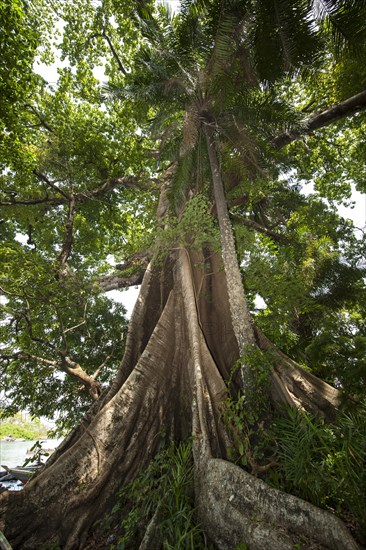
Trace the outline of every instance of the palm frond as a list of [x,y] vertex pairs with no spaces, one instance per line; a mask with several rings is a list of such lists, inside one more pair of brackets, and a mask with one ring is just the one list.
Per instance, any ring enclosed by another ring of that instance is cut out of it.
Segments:
[[313,0],[313,9],[315,14],[322,23],[322,29],[326,31],[330,30],[336,55],[338,58],[348,51],[358,58],[366,56],[366,2],[358,0]]
[[274,82],[280,78],[289,70],[295,71],[308,64],[312,64],[320,54],[320,41],[312,12],[306,0],[274,0],[266,2],[258,1],[254,3],[249,32],[249,42],[253,56],[253,60],[256,66],[260,79],[265,81]]

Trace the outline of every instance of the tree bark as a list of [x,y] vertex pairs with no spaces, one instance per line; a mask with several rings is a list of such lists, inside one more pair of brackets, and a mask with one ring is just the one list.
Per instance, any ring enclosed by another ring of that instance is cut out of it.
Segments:
[[236,252],[234,238],[226,201],[214,139],[214,130],[206,123],[205,128],[206,139],[211,169],[214,194],[220,231],[222,255],[228,288],[228,292],[232,321],[240,354],[244,345],[255,345],[255,339],[252,321],[244,293]]
[[[185,249],[174,249],[162,268],[151,263],[146,271],[140,294],[131,319],[124,357],[114,382],[93,406],[84,420],[68,437],[47,463],[43,470],[19,493],[5,492],[0,496],[1,528],[14,548],[35,550],[54,543],[65,549],[82,549],[94,522],[111,509],[120,487],[129,483],[167,440],[182,441],[192,434],[195,466],[195,494],[201,523],[211,541],[217,548],[230,549],[239,542],[245,542],[251,548],[292,548],[305,540],[310,542],[307,548],[320,548],[356,550],[357,546],[341,522],[328,513],[287,494],[275,490],[227,461],[227,448],[232,445],[230,432],[223,422],[222,403],[227,393],[225,382],[238,352],[228,299],[228,287],[220,259],[207,251],[191,253]],[[287,369],[285,358],[279,356],[278,378]],[[314,387],[312,394],[313,401],[325,394]]]
[[366,90],[361,92],[334,106],[319,113],[312,115],[305,120],[302,128],[292,130],[291,132],[282,134],[273,139],[272,144],[276,149],[280,149],[302,136],[333,123],[344,117],[352,115],[365,109],[366,107]]

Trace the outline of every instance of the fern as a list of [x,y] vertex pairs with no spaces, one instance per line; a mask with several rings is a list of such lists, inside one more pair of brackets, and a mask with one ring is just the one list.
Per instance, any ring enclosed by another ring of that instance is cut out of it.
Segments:
[[323,419],[314,417],[302,411],[289,408],[286,413],[276,420],[274,429],[278,447],[279,468],[278,472],[282,482],[282,488],[307,500],[317,505],[337,511],[348,510],[357,518],[362,529],[366,532],[366,411],[362,410],[356,414],[340,414],[336,424],[329,425]]

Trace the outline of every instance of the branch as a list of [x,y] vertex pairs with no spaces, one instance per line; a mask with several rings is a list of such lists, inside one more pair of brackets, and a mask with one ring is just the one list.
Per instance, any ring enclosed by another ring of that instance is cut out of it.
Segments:
[[[80,380],[91,396],[93,400],[97,400],[100,394],[100,386],[98,382],[96,382],[93,376],[89,376],[81,367],[78,363],[72,361],[70,357],[64,356],[60,362],[40,357],[24,351],[20,351],[12,354],[0,354],[0,358],[7,360],[22,358],[25,359],[30,359],[40,364],[60,370]],[[104,365],[109,358],[108,356],[100,368]]]
[[366,89],[364,91],[318,114],[315,114],[311,116],[304,121],[304,127],[287,133],[282,134],[273,139],[271,143],[274,148],[280,149],[303,135],[309,134],[314,130],[327,126],[347,116],[350,116],[366,108]]
[[104,32],[100,33],[96,33],[91,36],[91,38],[99,37],[104,38],[107,42],[114,58],[116,61],[120,70],[123,74],[125,76],[128,74],[121,61],[113,45],[111,40],[108,35]]
[[148,182],[142,182],[138,176],[124,176],[126,177],[108,179],[99,187],[87,194],[79,193],[75,193],[76,200],[79,202],[83,200],[83,196],[85,200],[94,199],[98,198],[111,191],[117,188],[122,187],[132,188],[142,190],[147,190],[154,187],[155,181],[156,180],[152,179]]
[[38,112],[31,104],[26,103],[24,106],[30,108],[33,113],[38,119],[43,127],[45,128],[51,133],[55,134],[55,132],[44,119]]
[[128,258],[124,263],[115,265],[116,269],[121,270],[119,271],[124,271],[133,267],[137,268],[143,266],[144,270],[145,271],[148,264],[150,260],[148,254],[143,252],[137,252]]
[[111,354],[107,355],[104,360],[99,366],[96,370],[92,375],[91,378],[95,380],[99,374],[100,372],[105,366],[109,360],[113,357],[114,347],[113,348]]
[[53,204],[57,205],[61,202],[57,199],[50,199],[50,198],[46,193],[46,196],[42,198],[38,199],[24,199],[8,201],[0,201],[0,206],[13,206],[32,205],[45,204],[43,203],[49,204]]
[[145,270],[141,270],[128,276],[110,275],[105,276],[100,278],[97,282],[101,289],[106,292],[112,290],[118,289],[122,289],[128,287],[140,285],[142,282]]
[[67,273],[67,261],[70,255],[73,241],[73,232],[75,209],[75,199],[72,194],[70,201],[69,206],[68,218],[66,224],[66,233],[65,237],[60,254],[58,259],[60,263],[60,273]]
[[70,328],[64,330],[64,334],[65,334],[74,330],[78,328],[86,323],[86,321],[85,319],[83,320],[79,323],[78,324],[71,327],[68,327]]
[[[98,199],[117,188],[122,187],[133,188],[141,190],[146,190],[153,189],[155,185],[155,179],[143,182],[139,176],[126,176],[124,177],[108,179],[99,187],[89,192],[79,192],[74,194],[75,202],[79,204]],[[38,199],[24,199],[8,201],[0,201],[0,206],[8,206],[29,205],[46,204],[52,206],[58,206],[69,203],[70,197],[63,192],[56,186],[54,186],[55,190],[63,196],[61,197],[49,197],[46,193],[45,197]],[[37,172],[34,172],[37,176],[48,184],[54,183],[49,181],[45,175]],[[46,182],[44,178],[48,180]]]
[[289,242],[289,238],[284,235],[279,234],[267,228],[248,218],[244,218],[240,216],[236,215],[231,215],[231,217],[240,223],[257,231],[269,237],[278,242]]
[[56,361],[47,359],[42,357],[36,356],[30,353],[22,351],[21,351],[10,354],[1,354],[0,357],[3,359],[9,360],[21,358],[27,359],[31,359],[41,364],[55,368],[57,368],[57,364],[58,365]]
[[66,200],[70,201],[70,196],[62,190],[57,186],[44,174],[35,170],[33,170],[33,174],[34,174],[41,180],[45,183],[55,191],[63,196]]
[[148,254],[144,253],[137,253],[128,258],[124,263],[115,265],[115,268],[121,272],[130,270],[130,273],[123,275],[114,274],[101,277],[98,281],[98,285],[105,291],[114,290],[119,288],[123,288],[140,285],[149,262]]
[[46,346],[47,347],[53,350],[54,350],[54,345],[49,342],[48,340],[38,337],[34,336],[33,331],[33,324],[31,316],[29,303],[27,299],[28,298],[23,297],[26,303],[26,307],[27,307],[26,311],[21,312],[21,317],[23,317],[26,323],[27,329],[30,339],[34,342],[36,342]]
[[64,356],[62,361],[61,368],[63,371],[79,379],[87,390],[94,401],[95,401],[99,398],[101,391],[99,383],[91,376],[86,373],[79,364],[75,362],[68,356]]

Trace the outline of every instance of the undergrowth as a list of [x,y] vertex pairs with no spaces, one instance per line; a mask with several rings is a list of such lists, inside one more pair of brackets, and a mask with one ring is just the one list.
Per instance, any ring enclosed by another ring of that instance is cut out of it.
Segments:
[[262,383],[258,385],[256,399],[249,405],[241,394],[236,399],[229,397],[225,403],[224,420],[231,427],[234,434],[234,447],[231,451],[231,459],[254,475],[260,476],[272,486],[299,497],[336,514],[346,520],[347,524],[362,543],[366,543],[366,409],[360,405],[357,412],[347,413],[341,411],[334,423],[329,423],[324,419],[294,408],[286,407],[279,411],[272,411],[272,418],[261,420],[256,411],[267,383],[266,375],[268,358],[258,356],[253,359],[265,359],[259,379],[262,375]]
[[113,550],[130,550],[138,548],[147,530],[150,529],[151,538],[147,547],[161,548],[165,550],[210,550],[206,544],[203,532],[196,520],[194,506],[192,446],[190,441],[177,446],[173,445],[159,453],[145,470],[140,473],[134,481],[122,489],[117,503],[106,520],[109,525],[119,522],[117,539],[109,548]]
[[[265,471],[272,465],[274,452],[273,439],[269,434],[266,427],[268,418],[271,414],[268,396],[270,381],[270,375],[274,359],[273,354],[248,346],[244,350],[242,355],[233,367],[228,384],[228,395],[223,405],[223,420],[231,433],[234,446],[228,449],[229,459],[255,475]],[[230,391],[233,381],[238,375],[242,366],[248,367],[256,374],[251,381],[251,385],[249,398],[240,393],[234,398]]]
[[297,409],[288,408],[276,418],[273,427],[273,433],[277,446],[277,468],[270,473],[269,479],[275,486],[309,501],[318,506],[331,510],[342,517],[350,512],[358,524],[358,535],[366,542],[366,410],[362,409],[353,413],[340,413],[336,422],[329,425],[323,418],[315,417]]

